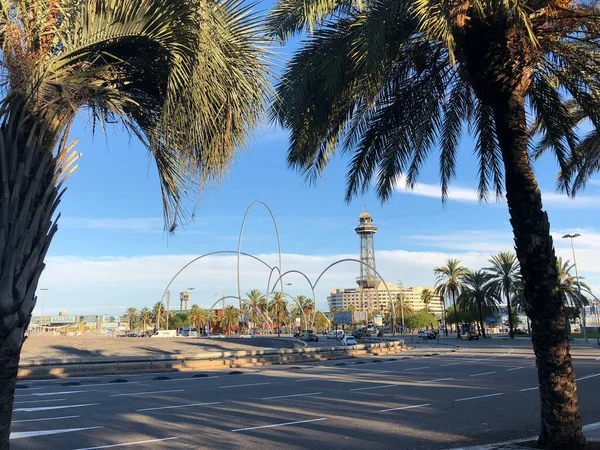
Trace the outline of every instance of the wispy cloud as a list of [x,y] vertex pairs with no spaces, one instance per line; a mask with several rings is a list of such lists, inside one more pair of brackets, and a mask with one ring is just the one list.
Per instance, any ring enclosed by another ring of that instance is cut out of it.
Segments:
[[66,217],[61,219],[60,225],[71,228],[80,228],[100,230],[113,231],[159,232],[163,230],[164,222],[162,218],[100,218]]
[[[544,203],[556,207],[583,208],[600,207],[600,197],[587,196],[581,195],[572,200],[568,196],[552,192],[543,192],[542,196]],[[413,195],[441,199],[441,190],[440,186],[436,184],[416,183],[411,190],[406,183],[406,177],[403,175],[398,178],[396,185],[396,191],[402,193]],[[449,189],[448,199],[460,202],[474,203],[479,202],[479,196],[476,189],[452,185]],[[490,197],[490,203],[505,203],[504,197],[497,201],[493,193]]]
[[[95,311],[102,313],[122,312],[123,305],[150,306],[160,299],[169,281],[182,267],[193,259],[195,255],[158,255],[150,256],[92,258],[65,256],[47,258],[47,265],[39,285],[50,288],[46,298],[46,311],[52,313],[65,309],[74,314]],[[409,251],[405,250],[384,250],[376,252],[377,269],[386,281],[395,282],[401,280],[406,285],[429,286],[434,283],[433,268],[442,265],[447,258],[457,258],[467,267],[474,269],[486,267],[491,254],[512,249],[512,239],[509,233],[467,231],[429,236],[411,236],[412,240],[432,250]],[[208,307],[217,299],[226,295],[237,295],[236,255],[206,257],[192,264],[179,275],[171,286],[172,307],[178,306],[178,292],[194,286],[193,302]],[[600,286],[600,267],[596,264],[600,239],[600,234],[587,230],[576,243],[577,259],[580,273],[591,286]],[[356,262],[345,262],[336,265],[326,272],[315,290],[318,308],[326,308],[326,298],[332,288],[355,287],[355,277],[360,273]],[[317,255],[297,254],[283,254],[283,270],[301,270],[314,282],[326,267],[338,260],[346,258],[357,258],[356,254]],[[240,283],[242,294],[254,288],[266,292],[269,269],[251,258],[243,257],[241,261]],[[285,283],[293,283],[285,289],[294,295],[312,295],[306,280],[299,274],[290,274],[285,277]],[[567,239],[560,239],[560,232],[554,235],[558,255],[566,259],[572,259],[570,244]],[[256,255],[272,266],[277,264],[278,255],[272,254]],[[277,277],[276,273],[271,281],[271,286]]]

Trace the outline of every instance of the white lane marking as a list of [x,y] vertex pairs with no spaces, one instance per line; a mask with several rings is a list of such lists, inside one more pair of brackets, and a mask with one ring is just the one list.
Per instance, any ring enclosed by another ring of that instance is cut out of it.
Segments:
[[414,405],[402,407],[394,408],[379,410],[379,412],[384,412],[401,410],[417,408],[422,407],[430,406],[430,404],[422,404],[418,405]]
[[[18,398],[22,397],[41,396],[62,395],[73,394],[83,392],[90,392],[87,390],[83,390],[79,391],[65,391],[61,392],[43,393],[38,393],[28,394],[16,395],[13,397]],[[38,388],[41,389],[43,388]]]
[[531,359],[535,357],[536,356],[529,356],[525,357],[525,359]]
[[293,380],[296,382],[304,382],[317,380],[321,380],[323,378],[310,378],[306,379],[301,379]]
[[426,383],[431,383],[443,381],[452,380],[455,378],[450,377],[452,378],[444,378],[430,380],[424,381],[422,382]]
[[91,384],[85,387],[107,386],[112,386],[117,387],[125,385],[125,386],[134,384],[138,384],[141,382],[127,382],[123,383],[105,383],[95,384]]
[[133,445],[150,443],[171,440],[178,439],[178,437],[170,437],[168,438],[156,439],[140,441],[109,445],[93,447],[81,448],[75,450],[92,450],[117,447]]
[[320,392],[311,392],[313,393],[297,394],[279,396],[267,397],[260,399],[262,400],[266,400],[277,399],[295,397],[310,396],[319,395],[323,394]]
[[178,392],[183,392],[186,390],[182,389],[177,389],[175,390],[156,391],[140,392],[135,393],[115,394],[111,395],[111,397],[130,396],[144,395],[157,394],[165,393]]
[[392,387],[396,387],[399,385],[380,385],[376,386],[366,387],[350,389],[350,391],[361,391],[366,390],[379,389]]
[[220,404],[223,402],[209,402],[205,403],[187,404],[181,405],[177,405],[161,407],[157,407],[140,409],[136,410],[136,412],[150,411],[159,410],[169,409],[184,408],[198,406],[204,406],[211,405]]
[[519,370],[524,368],[524,366],[519,366],[521,367],[516,367],[508,369],[506,369],[506,371],[510,371]]
[[406,371],[419,370],[431,368],[431,366],[424,366],[422,367],[411,368],[403,369]]
[[519,390],[519,392],[524,392],[528,391],[537,390],[540,388],[536,386],[537,387],[527,388]]
[[65,429],[47,430],[43,430],[24,432],[14,432],[10,434],[10,439],[18,439],[49,435],[56,434],[67,433],[86,430],[104,428],[100,426],[95,427],[77,428]]
[[581,381],[583,380],[592,378],[600,376],[600,373],[596,373],[598,374],[594,374],[582,377],[576,379],[576,381]]
[[595,359],[597,360],[595,361],[600,361],[600,357]]
[[228,388],[245,387],[252,386],[267,385],[272,384],[269,382],[265,382],[261,383],[253,383],[247,384],[231,385],[219,386],[220,389]]
[[479,396],[463,398],[459,399],[456,399],[453,401],[457,402],[471,400],[482,398],[492,397],[497,396],[504,395],[504,393],[497,393],[493,394],[490,394]]
[[95,403],[93,404],[89,404],[67,405],[54,406],[44,407],[34,407],[28,408],[30,407],[20,408],[14,409],[13,412],[31,412],[61,409],[92,406],[99,405],[99,403]]
[[64,401],[66,399],[58,398],[60,399],[41,400],[36,400],[20,401],[14,402],[14,405],[22,404],[39,403]]
[[448,364],[444,364],[439,367],[441,367],[452,366],[462,364],[460,363],[450,363]]
[[32,422],[43,421],[58,420],[75,418],[79,418],[79,415],[73,415],[75,416],[70,416],[54,417],[46,418],[32,419],[20,420],[12,421],[13,424],[16,423]]
[[216,378],[220,378],[221,376],[216,375],[218,376],[197,377],[179,378],[167,380],[161,380],[161,382],[176,382],[181,381],[198,380],[211,379]]
[[495,371],[490,371],[492,372],[487,372],[474,374],[468,375],[471,377],[481,376],[486,375],[498,373]]
[[237,432],[251,430],[276,427],[293,425],[320,421],[327,420],[327,418],[318,418],[316,419],[312,419],[301,421],[289,422],[277,424],[267,425],[255,427],[251,427],[231,430],[233,432]]

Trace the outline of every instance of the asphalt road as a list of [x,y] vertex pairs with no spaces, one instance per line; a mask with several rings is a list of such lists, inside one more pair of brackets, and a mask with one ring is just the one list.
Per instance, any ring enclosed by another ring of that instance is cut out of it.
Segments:
[[[10,445],[14,450],[51,449],[93,449],[123,447],[146,449],[218,448],[225,449],[317,448],[370,449],[442,449],[501,441],[535,435],[539,425],[539,401],[536,370],[530,344],[525,341],[468,342],[461,351],[437,353],[440,346],[425,344],[416,352],[406,352],[395,356],[329,361],[322,364],[270,367],[263,370],[247,369],[236,375],[220,372],[207,373],[208,377],[194,378],[192,373],[166,374],[167,380],[155,380],[156,374],[125,376],[127,383],[109,383],[114,377],[82,379],[79,386],[62,386],[60,381],[26,382],[29,388],[17,390]],[[575,346],[572,351],[578,382],[580,409],[584,425],[600,421],[600,349]]]

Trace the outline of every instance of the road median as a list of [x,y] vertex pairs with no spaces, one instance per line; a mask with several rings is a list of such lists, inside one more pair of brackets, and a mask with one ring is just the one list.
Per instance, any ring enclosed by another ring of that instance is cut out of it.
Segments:
[[133,356],[78,358],[59,358],[22,361],[19,367],[18,379],[22,380],[67,378],[71,377],[161,372],[177,372],[222,369],[226,368],[257,367],[270,365],[320,361],[391,354],[406,351],[403,340],[362,344],[350,347],[336,346],[281,349],[270,349],[192,353],[188,354],[168,354],[149,356]]

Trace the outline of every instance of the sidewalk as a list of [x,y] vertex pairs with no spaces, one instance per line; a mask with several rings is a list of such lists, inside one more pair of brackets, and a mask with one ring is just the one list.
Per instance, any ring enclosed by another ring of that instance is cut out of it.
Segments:
[[[454,448],[451,450],[530,450],[537,447],[531,445],[537,440],[537,436],[533,436],[527,438],[503,442],[467,447]],[[583,426],[584,436],[585,434],[587,445],[592,444],[591,448],[595,449],[600,447],[600,422],[593,423]]]

